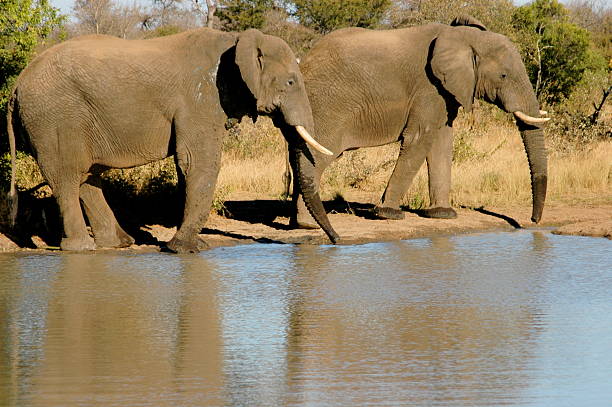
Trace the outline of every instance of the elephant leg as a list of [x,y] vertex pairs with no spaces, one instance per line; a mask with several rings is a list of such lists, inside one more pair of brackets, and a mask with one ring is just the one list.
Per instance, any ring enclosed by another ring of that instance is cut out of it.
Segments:
[[[407,129],[404,132],[404,137],[402,141],[398,158],[394,169],[386,188],[380,203],[374,209],[374,213],[378,218],[385,219],[399,220],[404,218],[404,214],[400,208],[401,200],[408,189],[421,166],[425,160],[426,155],[432,143],[431,136],[431,132],[421,129],[416,130],[416,133]],[[415,139],[411,143],[406,140]],[[409,136],[416,134],[414,137]]]
[[62,250],[75,251],[94,250],[96,247],[94,240],[89,236],[79,201],[79,196],[80,180],[76,177],[65,177],[59,182],[55,182],[48,178],[50,186],[57,201],[63,221],[64,233],[60,246]]
[[94,235],[94,239],[97,247],[113,248],[128,247],[134,243],[134,239],[121,228],[116,219],[111,209],[108,205],[105,199],[101,188],[99,175],[92,175],[80,188],[80,198]]
[[289,197],[291,195],[292,175],[291,169],[291,165],[289,157],[288,143],[284,140],[285,148],[285,170],[282,177],[283,181],[284,188],[283,193],[285,197]]
[[177,171],[181,171],[180,180],[182,176],[184,181],[179,183],[185,185],[185,199],[183,219],[180,226],[175,235],[167,244],[168,249],[177,253],[194,253],[209,247],[198,235],[207,221],[212,202],[220,165],[221,151],[220,146],[221,136],[207,139],[208,143],[202,143],[198,146],[191,145],[187,148],[177,148]]
[[451,208],[450,201],[451,170],[452,162],[453,138],[453,132],[452,127],[446,126],[439,130],[432,147],[426,157],[428,168],[429,187],[430,207],[421,212],[421,216],[432,218],[451,219],[458,217],[456,211]]

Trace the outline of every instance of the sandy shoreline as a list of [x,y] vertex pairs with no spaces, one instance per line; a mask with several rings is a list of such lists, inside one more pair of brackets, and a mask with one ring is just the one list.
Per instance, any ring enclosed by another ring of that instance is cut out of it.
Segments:
[[[406,212],[404,221],[373,220],[368,212],[372,204],[362,199],[346,202],[326,204],[332,224],[341,237],[340,244],[355,244],[390,241],[423,237],[477,232],[540,228],[550,230],[558,234],[602,237],[612,240],[612,205],[584,206],[555,205],[546,207],[542,221],[538,226],[529,221],[531,207],[494,208],[457,208],[458,219],[440,220],[423,218],[412,212]],[[211,248],[252,243],[309,244],[330,244],[322,230],[295,230],[288,227],[288,203],[272,199],[243,199],[226,201],[227,216],[211,215],[201,235]],[[177,228],[166,225],[146,224],[133,227],[129,232],[134,235],[138,243],[126,249],[106,249],[109,250],[158,251],[172,236]],[[28,245],[20,247],[12,240],[0,233],[0,252],[33,251],[46,251],[54,249],[39,236],[28,236]]]

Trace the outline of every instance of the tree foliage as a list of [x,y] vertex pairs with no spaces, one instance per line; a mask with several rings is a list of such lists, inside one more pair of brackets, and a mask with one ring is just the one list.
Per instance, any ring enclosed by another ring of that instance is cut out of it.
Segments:
[[456,17],[462,14],[471,15],[480,21],[490,30],[507,35],[511,27],[511,18],[515,7],[511,0],[473,0],[469,1],[461,0],[395,0],[389,11],[387,20],[390,27],[396,28],[419,25],[435,22],[440,23],[449,23]]
[[556,0],[535,0],[532,4],[517,8],[513,16],[513,25],[519,35],[517,37],[523,53],[526,67],[539,98],[554,103],[568,97],[588,69],[594,70],[601,69],[605,61],[602,56],[590,49],[590,39],[588,31],[570,22],[567,9]]
[[1,0],[0,5],[0,113],[3,117],[13,81],[31,59],[40,43],[50,36],[54,29],[60,26],[63,22],[63,17],[59,15],[59,10],[51,6],[48,0]]
[[313,29],[321,33],[327,33],[333,30],[345,27],[357,27],[372,28],[377,26],[381,21],[391,4],[391,0],[294,0],[295,15],[299,20],[302,25]]
[[612,61],[612,6],[604,0],[573,0],[567,4],[571,21],[581,27],[589,31],[591,35],[591,41],[597,50],[598,50],[610,61]]
[[223,29],[230,31],[242,31],[251,28],[255,28],[259,29],[264,25],[266,12],[274,7],[274,0],[219,0],[217,3],[216,15],[219,19]]
[[306,54],[307,52],[322,35],[313,30],[300,24],[289,17],[287,12],[283,9],[278,8],[267,12],[265,16],[265,22],[261,29],[264,33],[282,38],[292,49],[297,57],[299,58]]

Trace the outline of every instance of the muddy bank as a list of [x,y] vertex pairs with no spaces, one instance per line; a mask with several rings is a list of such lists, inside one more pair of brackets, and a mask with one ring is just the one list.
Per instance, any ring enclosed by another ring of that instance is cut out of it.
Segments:
[[586,221],[574,223],[562,226],[556,229],[553,233],[561,235],[571,235],[593,237],[603,237],[612,240],[612,219],[605,221],[596,220],[594,221]]
[[[372,204],[363,200],[326,202],[331,223],[342,238],[340,244],[357,244],[370,242],[389,241],[421,237],[498,230],[512,230],[520,228],[542,228],[553,229],[553,233],[612,238],[612,205],[588,207],[584,206],[547,206],[541,223],[537,226],[530,221],[531,207],[493,208],[457,208],[458,218],[451,220],[441,220],[422,218],[415,212],[406,212],[404,221],[374,220],[370,214]],[[212,215],[201,235],[211,247],[253,243],[310,244],[330,244],[322,230],[295,230],[289,228],[289,203],[273,199],[262,199],[244,198],[225,202],[224,216]],[[145,218],[140,224],[136,218],[134,223],[127,225],[126,230],[136,238],[137,244],[125,250],[160,250],[177,229],[167,222],[148,222]],[[59,244],[59,234],[52,231],[43,236],[33,235],[12,239],[0,233],[0,251],[39,250],[51,250]]]

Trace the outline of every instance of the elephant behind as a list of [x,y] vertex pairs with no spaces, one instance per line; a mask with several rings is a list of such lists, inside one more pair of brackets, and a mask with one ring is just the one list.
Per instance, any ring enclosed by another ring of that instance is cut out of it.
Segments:
[[[9,104],[8,129],[13,167],[10,196],[13,201],[16,196],[14,175],[15,161],[15,132],[27,138],[44,177],[49,184],[58,203],[63,221],[64,236],[61,243],[62,250],[91,250],[97,247],[125,247],[135,242],[119,225],[104,198],[100,185],[100,174],[108,168],[127,168],[142,165],[174,155],[180,184],[186,190],[183,220],[167,247],[174,252],[194,252],[206,246],[197,236],[208,217],[220,164],[222,139],[228,119],[240,119],[246,115],[255,118],[260,114],[270,115],[278,126],[292,127],[303,137],[289,139],[290,144],[298,151],[305,149],[307,141],[316,150],[327,151],[308,134],[313,131],[312,113],[295,56],[284,40],[253,30],[233,34],[203,28],[165,37],[146,40],[125,40],[101,35],[85,36],[56,45],[38,56],[19,76]],[[307,204],[332,241],[338,238],[327,218],[317,192],[306,182],[302,187],[305,192]],[[313,179],[314,168],[305,161],[299,180]],[[79,201],[81,201],[94,235],[93,240],[88,233]]]
[[[336,31],[321,39],[306,56],[300,65],[313,112],[317,139],[335,154],[327,157],[312,150],[316,165],[317,186],[324,169],[344,151],[361,147],[377,146],[399,141],[401,145],[398,159],[381,201],[373,212],[382,219],[401,219],[404,215],[400,208],[401,200],[424,161],[428,163],[430,207],[424,211],[425,217],[452,218],[457,216],[449,202],[453,137],[452,127],[460,106],[469,111],[475,98],[481,98],[515,115],[523,140],[531,173],[533,205],[532,221],[540,222],[546,194],[547,178],[547,159],[541,126],[548,119],[540,117],[541,111],[518,51],[507,37],[488,31],[479,21],[467,16],[454,19],[452,25],[432,24],[402,29],[374,31],[360,28],[349,28]],[[304,206],[299,184],[294,183],[295,210],[291,223],[298,227],[316,227]],[[292,161],[293,171],[298,168]]]

